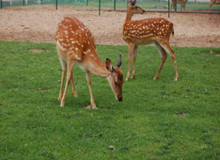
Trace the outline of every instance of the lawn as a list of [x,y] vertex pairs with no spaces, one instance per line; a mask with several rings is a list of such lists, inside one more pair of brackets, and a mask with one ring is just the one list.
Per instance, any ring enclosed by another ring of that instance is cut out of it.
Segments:
[[[78,98],[73,98],[70,86],[69,88],[64,109],[59,107],[58,97],[61,74],[61,68],[54,44],[23,42],[10,42],[0,41],[0,159],[27,160],[52,159],[63,160],[75,159],[84,160],[101,160],[110,159],[119,160],[160,159],[182,159],[186,160],[193,159],[220,159],[220,153],[220,48],[190,48],[172,47],[176,53],[179,72],[179,80],[175,83],[173,66],[170,55],[158,80],[152,80],[159,66],[160,58],[155,46],[141,46],[138,53],[135,79],[125,82],[123,86],[123,102],[117,102],[106,80],[92,75],[92,85],[95,101],[99,110],[87,110],[83,108],[90,103],[89,94],[85,73],[79,67],[75,67],[75,81]],[[127,65],[127,46],[113,46],[97,45],[99,56],[104,60],[107,56],[116,64],[119,53],[123,56],[122,70],[125,76]]]

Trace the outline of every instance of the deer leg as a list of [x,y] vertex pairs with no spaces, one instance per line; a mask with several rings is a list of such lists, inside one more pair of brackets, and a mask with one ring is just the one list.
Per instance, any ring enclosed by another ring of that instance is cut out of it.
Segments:
[[63,94],[63,86],[65,78],[66,72],[65,68],[64,70],[63,68],[62,71],[61,82],[60,89],[58,98],[59,102],[62,98]]
[[91,104],[90,105],[85,108],[87,109],[97,109],[96,105],[94,101],[93,92],[92,94],[91,80],[91,76],[89,71],[86,72],[87,77],[87,81],[90,95],[90,102]]
[[210,6],[209,7],[210,10],[212,7],[215,3],[216,2],[211,2]]
[[185,7],[186,3],[182,6],[184,7],[184,11],[185,11]]
[[171,9],[174,9],[174,5],[176,5],[174,3],[176,2],[172,1],[171,4]]
[[134,47],[133,56],[133,69],[131,78],[133,79],[135,75],[136,61],[137,54],[138,46],[136,46]]
[[167,55],[165,51],[160,45],[160,44],[156,42],[155,44],[158,49],[159,53],[161,56],[161,63],[158,70],[156,75],[154,76],[153,80],[155,80],[159,78],[160,74],[160,73],[165,62],[167,58]]
[[71,78],[72,90],[73,96],[76,97],[78,96],[77,93],[75,89],[74,79],[74,75],[71,71]]
[[129,79],[130,73],[131,59],[134,49],[134,45],[135,44],[131,43],[129,44],[128,45],[129,52],[128,55],[128,66],[127,70],[126,81]]
[[183,3],[179,4],[181,5],[181,13],[183,8]]
[[174,80],[177,81],[178,79],[178,72],[177,67],[176,56],[174,52],[171,48],[169,44],[170,43],[165,43],[162,45],[160,46],[164,48],[162,49],[166,49],[164,50],[171,55],[174,67],[175,72],[175,76]]
[[[58,100],[61,101],[63,94],[63,87],[66,73],[67,65],[65,61],[60,58],[60,61],[62,68],[61,82],[60,89],[59,93]],[[59,53],[59,50],[58,51]]]
[[61,100],[60,107],[64,107],[65,99],[68,87],[70,82],[72,78],[72,70],[74,62],[72,59],[69,59],[67,63],[67,76],[66,83],[64,91],[64,93]]

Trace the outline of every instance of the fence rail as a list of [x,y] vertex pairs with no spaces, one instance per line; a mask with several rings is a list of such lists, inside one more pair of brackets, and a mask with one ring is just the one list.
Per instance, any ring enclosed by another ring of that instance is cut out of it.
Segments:
[[[8,7],[13,6],[18,6],[35,5],[54,4],[56,9],[58,9],[60,4],[61,5],[78,6],[82,7],[87,6],[96,8],[99,12],[100,15],[101,10],[126,10],[127,6],[127,0],[0,0],[0,8]],[[214,4],[210,9],[210,1],[212,0],[188,0],[185,6],[185,9],[181,9],[181,5],[179,3],[175,3],[174,5],[174,9],[170,8],[172,0],[137,0],[137,4],[149,12],[171,12],[192,13],[215,13],[220,14],[220,0],[216,0],[216,4]],[[178,0],[173,0],[176,1]]]

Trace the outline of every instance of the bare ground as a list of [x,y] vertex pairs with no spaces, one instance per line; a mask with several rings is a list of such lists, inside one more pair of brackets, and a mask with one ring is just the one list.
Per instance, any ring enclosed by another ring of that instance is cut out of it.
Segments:
[[[100,16],[98,16],[98,12],[96,8],[90,8],[86,7],[84,8],[63,6],[59,6],[59,10],[55,10],[55,7],[51,5],[36,5],[36,6],[4,8],[0,10],[0,40],[17,41],[48,42],[55,43],[55,35],[58,23],[66,16],[74,16],[81,20],[90,29],[94,36],[97,44],[120,45],[126,45],[122,38],[122,26],[126,16],[126,12],[116,11],[102,11]],[[174,24],[175,36],[171,38],[171,45],[174,46],[201,47],[220,47],[220,14],[192,14],[188,13],[182,14],[176,13],[172,13],[170,19],[166,13],[146,13],[143,15],[135,15],[132,19],[142,19],[152,17],[162,17],[166,18]]]

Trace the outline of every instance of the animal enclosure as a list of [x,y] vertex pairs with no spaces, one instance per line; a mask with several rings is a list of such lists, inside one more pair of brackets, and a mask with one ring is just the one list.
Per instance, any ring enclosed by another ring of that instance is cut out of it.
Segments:
[[[104,10],[126,10],[127,6],[127,0],[0,0],[0,8],[14,6],[39,5],[52,4],[54,5],[54,9],[59,9],[59,6],[64,5],[66,5],[74,7],[90,7],[90,9],[94,9],[98,11],[99,13]],[[145,9],[150,12],[155,12],[153,11],[162,12],[181,12],[210,13],[220,13],[220,0],[213,0],[215,1],[210,9],[210,4],[214,1],[212,0],[188,0],[185,4],[185,10],[181,10],[181,4],[178,2],[183,0],[138,0],[137,3],[139,6]],[[176,1],[179,3],[176,3],[173,9],[171,7],[172,1]],[[87,8],[82,8],[85,9],[89,9]]]
[[[0,27],[0,40],[19,41],[25,41],[55,43],[55,35],[58,24],[63,18],[63,17],[72,15],[80,19],[90,29],[94,36],[97,44],[120,45],[126,45],[122,38],[122,26],[126,16],[126,12],[116,11],[112,12],[104,10],[99,17],[96,10],[90,8],[92,7],[72,7],[63,5],[57,10],[54,9],[54,5],[32,5],[27,7],[23,6],[17,7],[7,7],[0,10],[0,16],[1,20]],[[174,37],[170,38],[171,46],[208,47],[220,47],[220,38],[219,40],[220,32],[220,14],[195,14],[189,13],[185,14],[177,13],[172,13],[169,19],[166,13],[152,13],[148,12],[141,15],[135,15],[133,19],[140,19],[156,17],[166,18],[174,24]],[[110,26],[108,22],[112,22]]]

